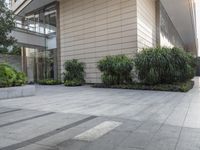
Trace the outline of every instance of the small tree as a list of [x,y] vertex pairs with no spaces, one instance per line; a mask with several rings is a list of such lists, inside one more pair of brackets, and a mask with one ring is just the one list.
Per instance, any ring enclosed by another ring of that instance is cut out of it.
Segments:
[[8,47],[13,45],[16,41],[13,37],[9,35],[11,32],[15,27],[14,16],[12,12],[6,5],[6,4],[5,0],[0,0],[0,45],[1,49],[5,49],[4,50],[8,48]]

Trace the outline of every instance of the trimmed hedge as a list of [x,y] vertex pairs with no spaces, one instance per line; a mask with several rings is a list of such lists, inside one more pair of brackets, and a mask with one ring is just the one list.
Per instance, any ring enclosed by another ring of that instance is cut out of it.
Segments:
[[26,84],[27,80],[27,78],[25,74],[21,72],[16,71],[14,68],[7,64],[0,64],[0,88],[7,87],[17,86],[21,86],[25,84]]
[[160,91],[164,91],[181,92],[187,92],[193,88],[194,84],[194,82],[192,81],[189,81],[180,83],[166,84],[150,85],[145,85],[141,83],[124,84],[122,85],[108,85],[110,86],[103,84],[97,84],[93,85],[93,87],[98,88],[105,88],[122,89],[126,89],[141,90],[145,90]]
[[195,58],[191,55],[180,49],[176,48],[168,48],[162,47],[164,48],[151,48],[145,49],[138,54],[134,60],[135,64],[136,71],[138,72],[138,76],[142,83],[149,85],[164,84],[171,84],[175,82],[185,82],[191,79],[195,76],[196,67],[196,63]]
[[81,81],[77,80],[66,80],[64,84],[66,86],[81,86],[83,83]]
[[98,69],[103,73],[101,77],[104,84],[109,85],[115,85],[129,83],[132,81],[131,72],[133,68],[133,60],[124,55],[118,55],[116,56],[108,56],[98,62]]
[[77,86],[81,85],[85,83],[84,76],[85,71],[84,73],[85,64],[75,59],[71,60],[69,60],[65,62],[64,66],[65,70],[64,75],[64,85],[67,86]]
[[[183,92],[187,91],[192,88],[194,84],[191,80],[195,75],[196,71],[196,59],[190,54],[179,48],[173,48],[159,47],[157,48],[151,48],[145,49],[136,55],[135,59],[131,59],[124,55],[112,56],[108,56],[98,62],[98,67],[102,74],[102,80],[103,84],[98,84],[93,87],[96,87],[121,88],[130,89],[154,90],[169,91],[179,91]],[[134,73],[138,75],[136,78],[140,80],[136,83],[132,83],[132,71],[134,67]]]
[[38,81],[38,84],[43,85],[58,85],[62,84],[62,81],[58,80],[49,79],[46,79]]

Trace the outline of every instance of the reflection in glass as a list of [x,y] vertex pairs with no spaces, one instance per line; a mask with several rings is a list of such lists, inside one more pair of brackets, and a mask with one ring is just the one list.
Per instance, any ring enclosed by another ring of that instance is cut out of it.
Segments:
[[24,65],[29,79],[29,82],[36,82],[43,79],[57,79],[57,45],[56,41],[57,37],[56,32],[57,31],[56,26],[56,9],[55,5],[52,5],[27,15],[22,19],[21,20],[22,23],[24,28],[30,31],[36,32],[38,33],[45,34],[46,39],[46,43],[45,47],[36,48],[31,48],[25,47],[24,50],[24,54],[26,60]]
[[55,68],[56,64],[56,52],[55,48],[54,50],[45,51],[45,50],[30,48],[25,48],[26,62],[26,70],[29,81],[30,82],[36,82],[43,79],[55,79],[56,67]]
[[24,27],[29,30],[32,31],[40,33],[45,34],[55,33],[56,31],[56,12],[55,5],[51,6],[46,8],[33,13],[25,16],[24,23]]

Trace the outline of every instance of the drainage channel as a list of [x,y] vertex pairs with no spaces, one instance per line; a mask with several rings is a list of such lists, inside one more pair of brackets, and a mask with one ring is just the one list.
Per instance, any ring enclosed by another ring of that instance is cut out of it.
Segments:
[[11,113],[12,112],[21,111],[23,109],[13,109],[15,110],[4,111],[6,112],[1,112],[0,115],[3,114]]
[[81,124],[94,119],[98,117],[96,116],[91,116],[86,118],[85,118],[81,120],[75,122],[62,127],[51,131],[46,133],[33,138],[22,142],[11,145],[6,147],[0,148],[0,150],[14,150],[25,147],[29,145],[40,141],[47,138],[55,135],[69,129],[77,126]]
[[11,125],[18,123],[24,122],[30,120],[35,119],[46,116],[53,114],[55,114],[55,112],[49,112],[51,113],[47,113],[35,116],[23,119],[11,122],[0,125],[0,128],[3,127]]

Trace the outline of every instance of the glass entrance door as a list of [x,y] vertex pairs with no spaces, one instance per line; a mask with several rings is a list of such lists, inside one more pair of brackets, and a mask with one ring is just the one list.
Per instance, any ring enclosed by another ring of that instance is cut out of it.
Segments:
[[57,70],[56,59],[56,51],[55,49],[51,50],[44,50],[32,48],[25,48],[24,51],[26,57],[23,59],[26,59],[26,61],[24,61],[24,69],[28,77],[29,84],[30,83],[35,83],[39,81],[39,80],[48,79],[56,79]]
[[45,43],[42,47],[44,48],[38,48],[38,46],[31,45],[30,47],[34,47],[35,48],[30,48],[26,45],[27,47],[24,48],[23,55],[23,66],[25,72],[26,72],[29,79],[29,82],[36,82],[43,79],[58,79],[57,62],[57,55],[58,51],[57,50],[57,3],[53,3],[50,5],[48,5],[41,8],[33,12],[26,14],[22,20],[23,20],[24,27],[32,31],[42,34],[45,38]]

